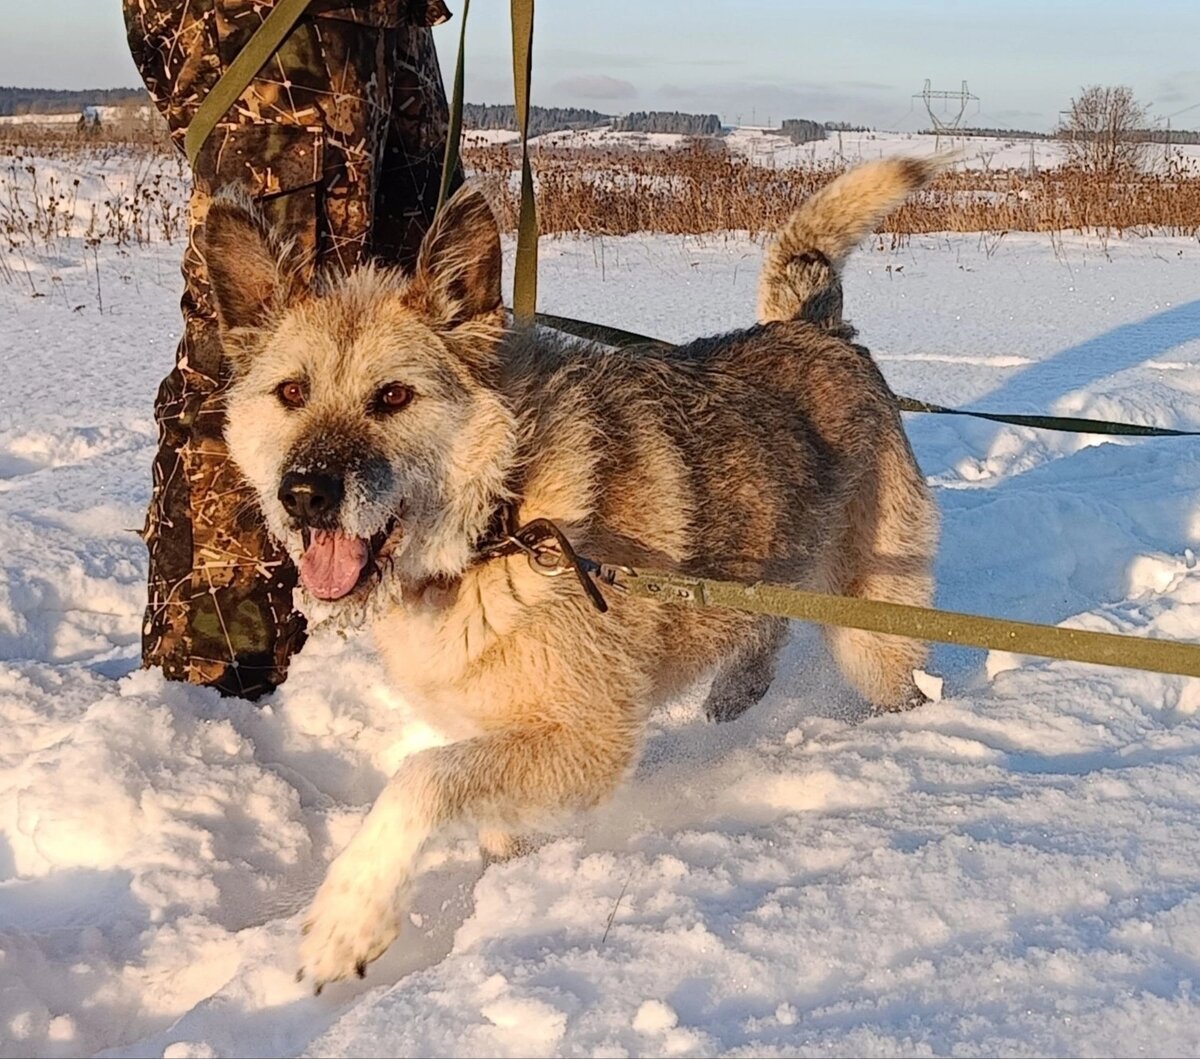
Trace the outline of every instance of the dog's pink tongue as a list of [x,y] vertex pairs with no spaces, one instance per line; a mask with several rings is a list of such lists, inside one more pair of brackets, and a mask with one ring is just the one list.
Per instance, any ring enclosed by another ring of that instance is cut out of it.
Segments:
[[363,540],[328,531],[314,531],[310,544],[299,562],[299,571],[302,582],[311,593],[322,600],[335,600],[346,595],[355,587],[367,558],[367,545]]

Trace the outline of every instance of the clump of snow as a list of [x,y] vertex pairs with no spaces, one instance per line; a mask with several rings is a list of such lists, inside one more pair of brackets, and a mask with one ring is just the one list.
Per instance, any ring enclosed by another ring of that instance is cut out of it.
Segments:
[[678,1023],[678,1016],[671,1007],[661,1001],[655,1000],[647,1000],[640,1005],[634,1017],[632,1025],[637,1032],[648,1034],[658,1034],[674,1028]]
[[[257,707],[137,669],[145,561],[139,537],[156,431],[148,410],[178,333],[178,247],[156,246],[29,261],[33,283],[0,279],[0,850],[0,1055],[215,1056],[417,1054],[1194,1054],[1200,1050],[1200,882],[1200,681],[939,647],[929,670],[945,680],[941,700],[909,714],[874,718],[840,684],[814,632],[798,627],[769,698],[735,724],[713,727],[699,719],[701,689],[654,715],[642,763],[615,800],[525,857],[484,868],[468,837],[429,851],[403,936],[362,982],[336,984],[317,999],[293,979],[299,919],[323,872],[400,759],[437,738],[414,722],[361,637],[314,636],[284,687]],[[1114,417],[1191,429],[1200,427],[1200,306],[1193,283],[1200,246],[1183,238],[1107,243],[1013,235],[991,253],[972,236],[915,238],[898,252],[866,247],[848,266],[846,305],[895,389],[946,405]],[[1200,453],[1193,441],[1084,438],[932,416],[909,418],[910,436],[944,513],[939,600],[946,607],[1144,635],[1200,639]],[[733,236],[603,240],[566,239],[545,243],[542,268],[543,307],[677,340],[748,322],[760,247]]]

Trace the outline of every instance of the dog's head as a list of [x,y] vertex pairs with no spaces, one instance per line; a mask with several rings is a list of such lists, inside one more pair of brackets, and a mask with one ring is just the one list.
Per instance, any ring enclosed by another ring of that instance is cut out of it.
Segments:
[[413,275],[371,267],[305,281],[305,262],[269,228],[250,203],[233,197],[215,200],[206,220],[203,246],[226,355],[233,366],[226,435],[232,457],[254,489],[270,532],[288,548],[310,596],[327,601],[364,601],[381,585],[414,584],[463,571],[502,494],[515,446],[514,418],[495,386],[507,321],[500,292],[501,256],[497,222],[484,196],[469,186],[448,201],[425,239]]

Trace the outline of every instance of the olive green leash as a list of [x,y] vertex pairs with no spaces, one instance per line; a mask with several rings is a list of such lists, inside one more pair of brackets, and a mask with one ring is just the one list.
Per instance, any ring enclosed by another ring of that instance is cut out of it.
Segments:
[[[718,607],[923,640],[1183,676],[1200,676],[1200,645],[1030,623],[889,602],[811,592],[784,585],[760,583],[752,585],[595,563],[572,553],[554,558],[541,544],[529,560],[543,574],[565,568],[634,597],[693,607]],[[536,313],[537,279],[537,218],[528,146],[534,0],[511,0],[515,100],[521,143],[521,189],[513,302],[515,316],[616,347],[658,341],[635,333],[570,318]],[[290,33],[312,0],[280,0],[196,111],[185,138],[186,154],[191,164],[211,132]],[[1195,436],[1200,433],[1088,419],[963,411],[902,397],[897,400],[902,411],[965,416],[1042,429],[1148,437]],[[465,29],[469,0],[465,0],[439,205],[444,200],[458,160],[462,118]]]
[[200,104],[188,127],[185,137],[185,153],[190,166],[194,167],[197,156],[214,129],[282,44],[313,0],[279,0],[230,65]]
[[532,52],[534,0],[511,0],[513,66],[516,116],[521,142],[521,167],[520,202],[514,274],[513,313],[520,320],[531,321],[536,313],[538,257],[538,230],[533,182],[528,148],[530,92],[532,72]]

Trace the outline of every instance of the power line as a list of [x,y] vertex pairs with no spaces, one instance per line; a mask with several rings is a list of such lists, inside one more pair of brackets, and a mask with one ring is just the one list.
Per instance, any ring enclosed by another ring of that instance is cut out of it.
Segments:
[[[952,136],[959,128],[971,100],[979,104],[979,98],[969,91],[967,81],[963,80],[960,91],[932,90],[931,80],[927,78],[922,91],[913,95],[914,100],[919,98],[923,100],[935,133],[939,136],[943,134]],[[948,119],[937,114],[933,105],[934,100],[956,101],[958,105],[957,113]]]

